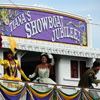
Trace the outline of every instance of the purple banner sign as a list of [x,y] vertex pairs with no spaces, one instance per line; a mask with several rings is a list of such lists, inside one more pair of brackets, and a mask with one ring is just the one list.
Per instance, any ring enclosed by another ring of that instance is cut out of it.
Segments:
[[0,8],[0,34],[6,36],[18,37],[22,38],[26,38],[38,40],[42,40],[45,41],[62,43],[78,45],[85,46],[87,46],[87,26],[85,20],[84,20],[69,16],[60,13],[54,12],[46,11],[30,9],[20,8]]

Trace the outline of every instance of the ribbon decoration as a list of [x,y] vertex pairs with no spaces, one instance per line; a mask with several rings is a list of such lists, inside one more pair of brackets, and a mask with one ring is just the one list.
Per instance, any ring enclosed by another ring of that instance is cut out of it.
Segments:
[[29,91],[30,90],[32,95],[35,100],[51,100],[52,97],[53,99],[53,95],[54,89],[50,89],[49,91],[44,92],[40,92],[36,90],[31,87],[29,87]]
[[81,95],[81,90],[73,94],[69,95],[64,93],[59,89],[57,89],[57,93],[59,94],[60,98],[62,98],[62,100],[79,100],[79,99]]
[[0,91],[5,99],[6,100],[19,100],[25,93],[27,89],[25,88],[27,87],[21,87],[20,89],[13,91],[15,90],[11,90],[7,88],[0,84]]
[[[71,94],[69,95],[68,93],[64,93],[61,89],[56,89],[54,88],[44,92],[41,92],[37,90],[30,86],[26,87],[27,86],[22,86],[22,87],[16,90],[13,90],[9,89],[1,84],[0,85],[0,91],[2,95],[5,99],[6,100],[20,100],[18,99],[22,100],[21,99],[25,94],[26,96],[26,100],[85,100],[83,99],[88,100],[100,100],[100,98],[94,98],[90,96],[88,92],[84,89],[81,89],[76,92],[77,93]],[[56,95],[56,98],[54,98],[54,95]]]

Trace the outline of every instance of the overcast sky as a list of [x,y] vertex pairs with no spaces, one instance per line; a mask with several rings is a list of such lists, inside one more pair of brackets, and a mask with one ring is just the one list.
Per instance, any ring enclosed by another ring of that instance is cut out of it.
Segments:
[[68,12],[82,16],[87,17],[88,14],[90,14],[93,20],[92,19],[92,23],[94,23],[98,25],[93,25],[92,28],[92,42],[93,48],[99,48],[100,50],[100,0],[0,0],[0,4],[9,4],[7,3],[12,4],[10,3],[18,4],[33,5],[39,5],[48,6],[52,8],[56,8],[55,9],[63,11]]

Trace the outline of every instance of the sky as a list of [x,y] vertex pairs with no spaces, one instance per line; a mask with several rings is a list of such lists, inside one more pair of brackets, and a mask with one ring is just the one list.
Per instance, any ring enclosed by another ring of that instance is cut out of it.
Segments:
[[[86,16],[91,15],[92,19],[92,23],[95,23],[93,24],[92,25],[92,47],[94,48],[98,48],[100,51],[100,44],[99,46],[100,40],[100,0],[0,0],[0,4],[13,4],[11,3],[17,4],[30,5],[28,6],[38,5],[53,8],[58,10],[67,12],[78,15],[85,17],[88,17]],[[97,25],[94,25],[95,24]]]

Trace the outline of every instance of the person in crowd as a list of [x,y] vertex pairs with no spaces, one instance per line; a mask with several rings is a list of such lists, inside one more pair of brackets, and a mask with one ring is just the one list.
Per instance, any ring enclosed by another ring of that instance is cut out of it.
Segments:
[[[30,77],[28,78],[34,78],[38,73],[39,78],[38,76],[34,82],[45,83],[49,83],[56,84],[50,77],[49,79],[50,73],[51,66],[52,68],[54,65],[54,59],[52,55],[50,54],[43,53],[40,58],[41,62],[41,64],[37,65],[33,74],[28,76]],[[48,60],[51,59],[51,63],[48,63]]]
[[95,61],[93,64],[93,67],[87,70],[83,75],[79,82],[78,86],[81,88],[93,88],[92,82],[93,84],[94,82],[97,86],[99,82],[100,84],[100,80],[97,80],[96,74],[97,74],[100,69],[100,62],[99,61]]
[[21,74],[24,78],[25,80],[30,81],[30,80],[25,74],[21,68],[19,64],[19,61],[14,59],[14,56],[12,52],[11,51],[7,53],[7,59],[6,59],[3,61],[0,57],[0,64],[4,66],[4,71],[5,73],[3,77],[2,78],[2,79],[13,80],[21,81],[21,79],[17,78],[17,68]]

